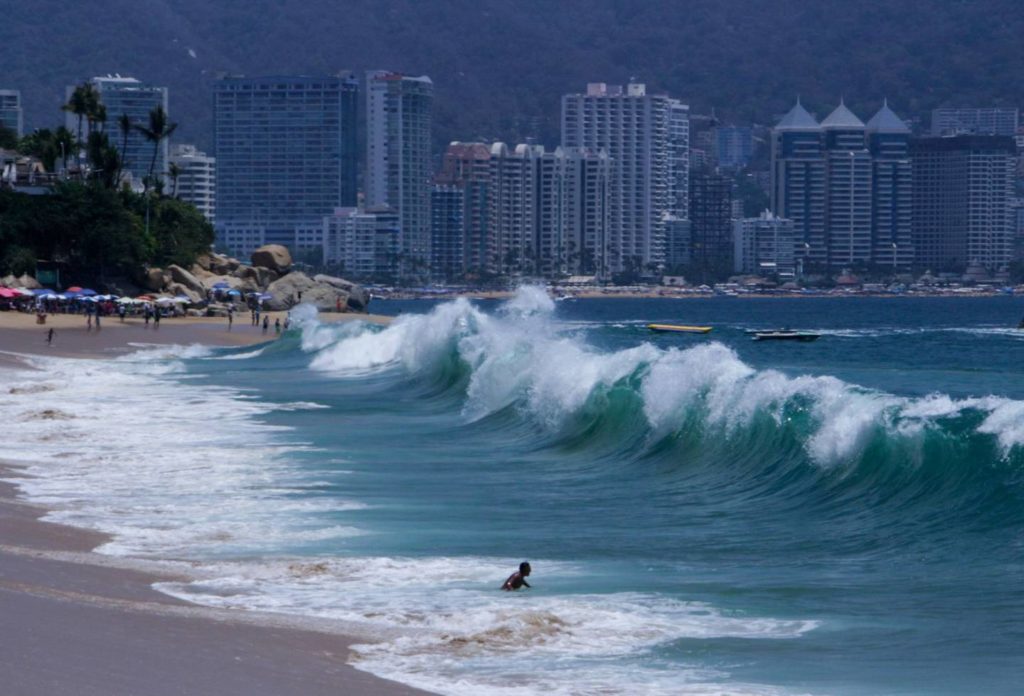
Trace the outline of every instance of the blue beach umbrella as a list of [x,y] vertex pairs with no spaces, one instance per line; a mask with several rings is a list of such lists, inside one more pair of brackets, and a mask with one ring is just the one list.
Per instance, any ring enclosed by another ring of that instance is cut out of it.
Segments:
[[229,283],[221,281],[222,282],[215,283],[212,287],[215,289],[223,289],[228,288],[230,287]]
[[235,296],[241,296],[241,292],[235,289],[231,289],[233,290],[229,290],[225,293],[228,295]]
[[85,288],[81,290],[80,289],[79,294],[86,297],[96,296],[97,292],[91,289]]

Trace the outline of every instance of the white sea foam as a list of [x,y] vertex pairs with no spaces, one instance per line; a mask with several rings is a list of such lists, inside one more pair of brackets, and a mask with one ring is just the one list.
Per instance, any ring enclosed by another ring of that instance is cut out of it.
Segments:
[[[495,585],[512,562],[508,559],[439,557],[422,559],[369,557],[365,558],[288,560],[252,565],[239,563],[207,564],[198,571],[208,577],[189,583],[164,583],[160,588],[177,597],[221,607],[239,607],[334,618],[352,625],[385,627],[384,641],[354,647],[355,664],[372,672],[446,694],[499,693],[505,685],[514,684],[518,693],[579,693],[577,679],[588,673],[587,681],[597,693],[680,693],[722,692],[727,675],[703,669],[638,670],[633,659],[653,647],[681,639],[794,639],[815,628],[816,622],[726,615],[706,603],[673,601],[641,593],[549,595],[511,595],[496,591]],[[569,563],[540,560],[547,583],[577,576],[581,570]],[[730,693],[769,693],[765,687],[732,685]],[[602,664],[599,673],[586,669],[589,664]]]
[[4,430],[3,457],[27,464],[30,477],[17,481],[30,499],[55,507],[48,519],[101,530],[116,536],[100,550],[108,553],[184,557],[229,551],[244,553],[272,552],[282,545],[350,536],[360,530],[325,521],[326,514],[351,508],[352,502],[329,497],[299,498],[284,490],[303,479],[287,462],[290,455],[309,447],[281,439],[286,432],[259,419],[271,411],[319,408],[319,404],[297,402],[277,406],[260,402],[236,390],[207,385],[201,380],[166,379],[183,368],[175,358],[208,356],[208,352],[184,347],[144,351],[111,361],[31,359],[45,371],[38,373],[8,373],[0,395],[0,405],[18,425]]

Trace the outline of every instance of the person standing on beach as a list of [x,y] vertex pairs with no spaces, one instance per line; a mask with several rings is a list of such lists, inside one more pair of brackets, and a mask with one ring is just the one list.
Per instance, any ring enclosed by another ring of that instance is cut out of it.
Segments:
[[233,324],[234,306],[229,304],[227,315],[228,319],[229,330],[231,330]]
[[159,324],[160,322],[161,316],[159,308],[153,308],[152,311],[154,323],[154,327],[155,329],[159,328]]
[[276,318],[278,319],[275,319],[275,333],[276,335],[280,335],[281,331],[281,323],[280,318]]
[[98,332],[100,330],[101,312],[99,308],[100,307],[96,307],[95,312],[95,326]]
[[507,591],[514,591],[519,589],[524,586],[527,588],[531,588],[525,578],[531,574],[531,567],[529,563],[524,561],[519,566],[519,570],[508,577],[500,589]]
[[46,341],[48,345],[52,345],[53,340],[55,335],[55,329],[51,327],[47,333],[47,337]]
[[90,331],[92,328],[92,324],[93,318],[92,313],[90,309],[86,308],[87,324],[87,331]]
[[267,334],[269,326],[269,316],[264,316],[262,323],[262,333]]
[[148,328],[151,316],[151,312],[150,308],[147,304],[144,309],[144,322],[146,327]]

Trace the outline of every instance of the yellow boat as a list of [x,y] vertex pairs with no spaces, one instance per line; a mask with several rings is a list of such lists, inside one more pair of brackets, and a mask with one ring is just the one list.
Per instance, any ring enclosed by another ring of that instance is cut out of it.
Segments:
[[694,333],[707,334],[713,329],[709,326],[690,326],[684,325],[656,324],[647,324],[647,328],[652,331],[661,332]]

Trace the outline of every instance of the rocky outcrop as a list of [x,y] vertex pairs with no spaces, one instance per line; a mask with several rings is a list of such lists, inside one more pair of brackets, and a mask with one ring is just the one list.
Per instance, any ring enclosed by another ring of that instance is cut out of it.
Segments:
[[263,306],[268,309],[277,311],[289,309],[306,299],[306,294],[316,286],[315,282],[302,272],[292,272],[273,282],[267,288],[267,293],[271,295],[271,299],[264,301]]
[[286,273],[290,268],[292,264],[292,258],[287,248],[283,246],[271,244],[262,246],[254,251],[251,256],[252,266],[266,268],[272,270],[280,274]]
[[173,282],[166,286],[166,292],[172,296],[184,296],[188,298],[191,305],[197,305],[205,300],[205,294],[197,292],[182,284]]
[[169,280],[168,276],[163,269],[157,268],[148,268],[139,279],[141,286],[149,291],[160,292]]
[[168,268],[171,278],[174,283],[178,283],[195,292],[204,295],[206,289],[202,282],[190,272],[180,266],[171,264]]
[[341,278],[321,274],[314,276],[313,280],[321,284],[326,284],[344,291],[348,294],[347,308],[352,311],[363,312],[367,312],[370,299],[369,293],[361,286]]

